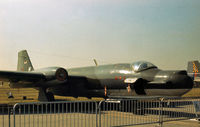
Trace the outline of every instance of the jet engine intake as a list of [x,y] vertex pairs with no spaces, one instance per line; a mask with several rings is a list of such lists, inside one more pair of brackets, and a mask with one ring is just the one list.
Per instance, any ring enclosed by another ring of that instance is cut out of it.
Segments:
[[67,80],[68,74],[66,70],[62,68],[58,68],[55,73],[55,76],[58,81],[63,81]]
[[48,67],[50,68],[46,68],[35,71],[38,72],[36,71],[42,72],[42,73],[45,77],[46,81],[50,81],[54,80],[61,81],[62,82],[67,80],[68,78],[68,73],[66,69],[59,67]]
[[44,75],[46,80],[40,85],[47,88],[48,87],[52,87],[63,84],[63,83],[65,84],[67,82],[68,78],[68,74],[67,70],[63,69],[65,68],[55,67],[50,67],[52,68],[47,68],[47,70],[46,71],[42,71],[43,75]]

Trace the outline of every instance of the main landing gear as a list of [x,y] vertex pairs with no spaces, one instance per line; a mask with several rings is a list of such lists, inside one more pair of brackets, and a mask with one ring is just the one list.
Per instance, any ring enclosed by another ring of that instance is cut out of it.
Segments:
[[38,99],[40,101],[55,101],[55,99],[53,93],[48,91],[44,88],[39,88],[39,92]]

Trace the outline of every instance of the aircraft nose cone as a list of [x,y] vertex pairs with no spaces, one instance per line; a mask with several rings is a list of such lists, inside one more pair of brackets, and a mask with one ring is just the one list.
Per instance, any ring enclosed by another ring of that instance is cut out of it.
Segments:
[[176,73],[173,75],[172,76],[172,77],[171,81],[174,87],[177,88],[185,89],[189,89],[193,88],[194,82],[193,84],[193,80],[186,74]]

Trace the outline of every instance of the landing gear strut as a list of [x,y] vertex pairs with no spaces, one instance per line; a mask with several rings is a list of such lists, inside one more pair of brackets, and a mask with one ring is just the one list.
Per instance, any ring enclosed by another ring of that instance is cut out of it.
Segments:
[[46,92],[46,89],[44,88],[39,88],[39,92],[38,99],[40,101],[55,101],[55,100],[54,96],[52,92]]

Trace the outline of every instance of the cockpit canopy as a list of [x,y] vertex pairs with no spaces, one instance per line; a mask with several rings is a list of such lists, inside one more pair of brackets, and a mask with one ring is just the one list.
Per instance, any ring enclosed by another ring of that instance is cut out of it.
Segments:
[[158,68],[156,66],[149,62],[143,61],[140,61],[132,63],[132,67],[135,72],[137,72],[149,69],[150,68]]

